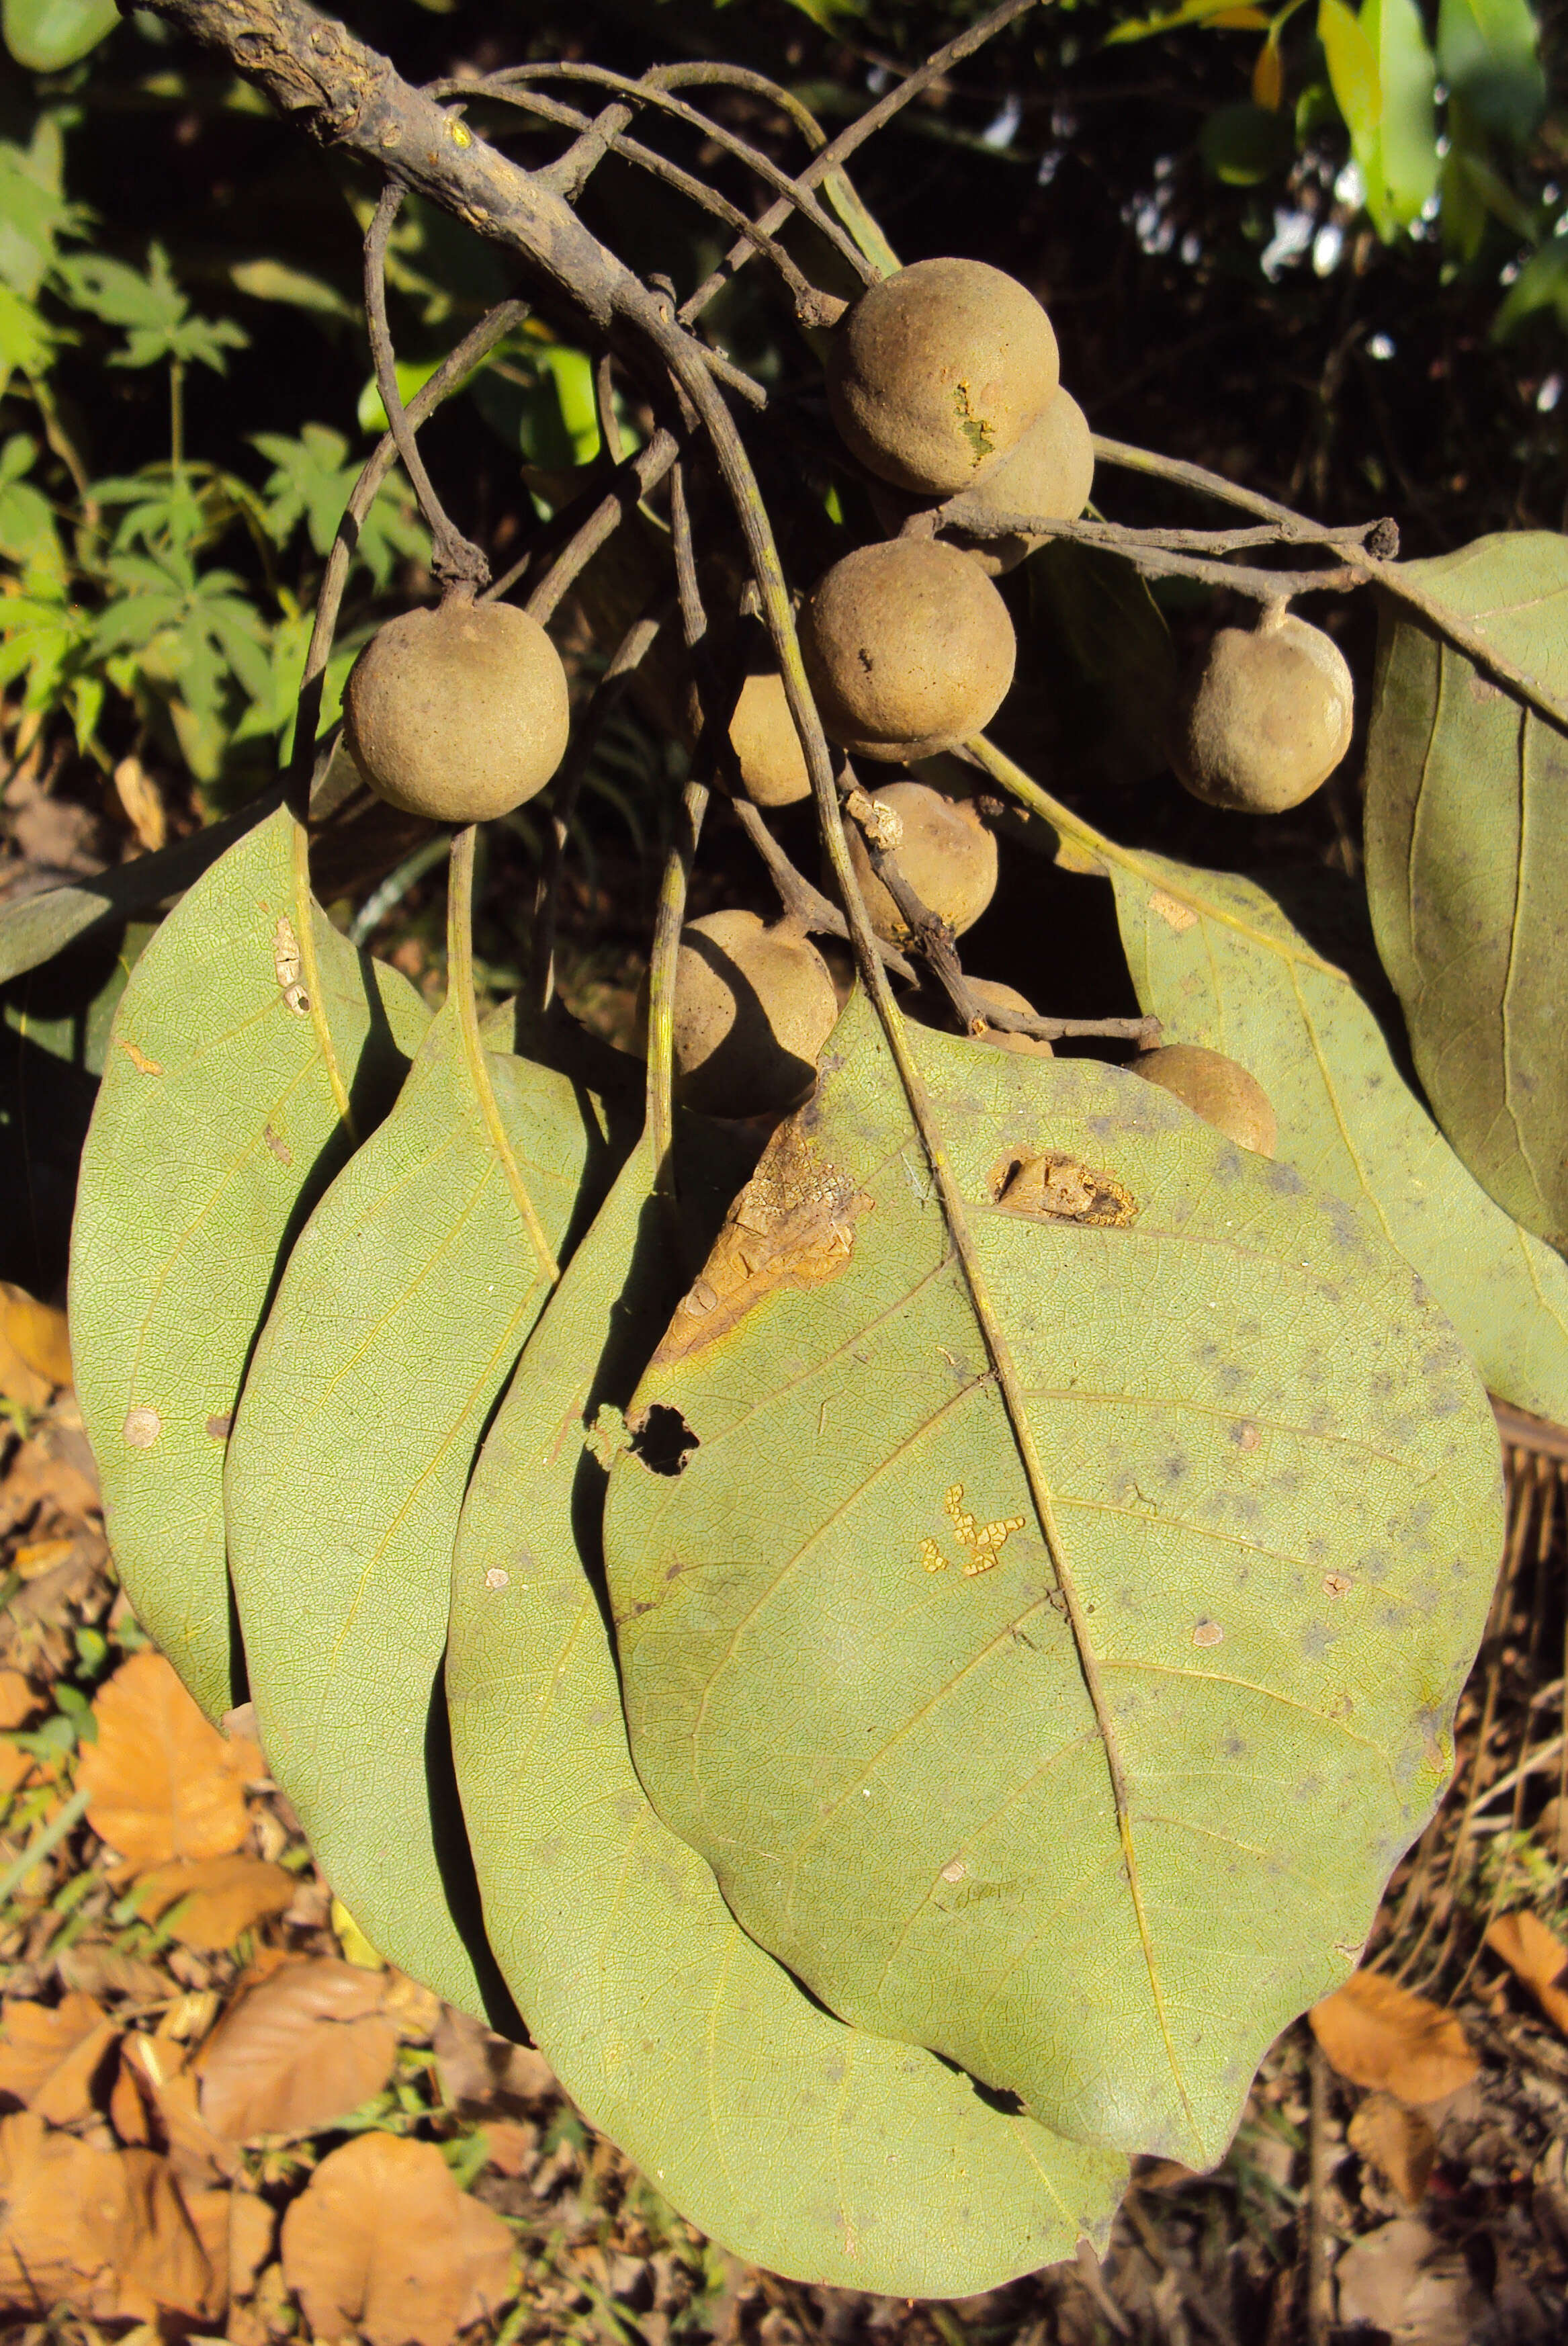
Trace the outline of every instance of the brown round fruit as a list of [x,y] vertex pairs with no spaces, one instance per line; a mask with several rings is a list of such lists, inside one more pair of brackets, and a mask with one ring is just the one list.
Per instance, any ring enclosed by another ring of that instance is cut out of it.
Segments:
[[[970,977],[967,981],[971,993],[977,998],[983,1009],[1003,1009],[1034,1015],[1034,1005],[1020,992],[1002,982]],[[991,1026],[983,1036],[974,1039],[1015,1055],[1054,1058],[1054,1046],[1045,1038]]]
[[[1095,470],[1092,434],[1082,410],[1067,392],[1060,391],[1011,453],[989,468],[969,494],[972,500],[995,514],[1015,514],[1055,519],[1077,519],[1090,500]],[[949,534],[951,542],[965,549],[991,577],[1006,574],[1046,539],[1039,535],[1016,533],[990,538],[954,529]]]
[[747,676],[729,728],[729,739],[738,759],[741,777],[749,798],[760,807],[777,807],[795,803],[810,796],[811,785],[803,750],[787,701],[782,678],[776,670]]
[[787,1109],[798,1104],[815,1082],[819,1055],[839,1015],[838,998],[826,964],[803,933],[785,922],[769,928],[753,913],[732,908],[704,916],[682,929],[673,1005],[676,1086],[681,1102],[706,1114],[736,1117]]
[[344,700],[348,747],[363,778],[384,801],[405,811],[443,823],[463,825],[501,816],[535,794],[554,774],[566,749],[569,727],[567,680],[559,656],[543,627],[518,607],[504,603],[482,604],[453,597],[435,607],[413,609],[385,623],[361,651],[348,679]]
[[1165,1089],[1238,1145],[1268,1157],[1273,1157],[1277,1140],[1277,1120],[1267,1093],[1248,1070],[1226,1056],[1200,1046],[1164,1046],[1140,1054],[1130,1062],[1131,1071]]
[[933,540],[901,539],[857,549],[832,566],[818,582],[801,614],[801,649],[822,721],[830,738],[853,753],[894,762],[932,753],[980,732],[994,714],[1012,683],[1016,648],[1012,621],[997,590],[972,559],[957,548]]
[[[998,880],[997,842],[969,801],[952,800],[921,782],[901,780],[877,790],[875,801],[897,815],[903,831],[893,852],[901,872],[926,908],[946,921],[956,935],[968,930],[990,904]],[[907,943],[910,933],[886,888],[875,876],[858,824],[846,824],[850,852],[874,932],[889,943]]]
[[1059,370],[1056,340],[1044,309],[1019,281],[982,261],[937,258],[913,264],[870,289],[854,302],[835,331],[828,359],[827,387],[830,413],[843,441],[868,469],[899,487],[945,497],[966,486],[985,462],[1013,446],[1056,392]]
[[1353,687],[1349,668],[1338,648],[1326,633],[1273,606],[1254,630],[1219,630],[1183,689],[1176,717],[1170,756],[1177,777],[1190,794],[1216,807],[1258,813],[1278,813],[1300,803],[1325,781],[1347,753],[1353,728]]

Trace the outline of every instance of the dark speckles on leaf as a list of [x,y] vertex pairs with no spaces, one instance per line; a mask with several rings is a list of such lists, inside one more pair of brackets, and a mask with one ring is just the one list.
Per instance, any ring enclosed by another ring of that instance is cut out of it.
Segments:
[[1267,1177],[1271,1187],[1279,1197],[1294,1198],[1304,1194],[1306,1188],[1303,1178],[1294,1167],[1280,1161],[1271,1161],[1267,1168]]

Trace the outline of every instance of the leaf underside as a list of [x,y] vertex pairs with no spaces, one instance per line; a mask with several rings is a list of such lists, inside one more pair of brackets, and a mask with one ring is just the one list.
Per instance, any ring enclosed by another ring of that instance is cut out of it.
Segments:
[[[359,1131],[367,1129],[393,1099],[429,1014],[406,980],[346,944],[311,899],[299,902],[292,817],[281,808],[241,838],[196,882],[142,953],[116,1013],[104,1076],[83,1157],[70,1271],[71,1340],[83,1415],[101,1475],[109,1537],[131,1603],[211,1719],[239,1698],[230,1634],[222,1513],[223,1455],[250,1351],[291,1237],[351,1150],[322,1050],[326,1026]],[[305,918],[312,920],[323,999],[309,1005],[290,948]]]
[[457,2004],[504,2017],[484,1946],[451,1770],[441,1678],[451,1554],[464,1489],[488,1418],[551,1289],[517,1192],[520,1182],[555,1258],[614,1168],[597,1102],[565,1074],[494,1046],[513,1038],[513,1013],[496,1012],[484,1028],[485,1056],[511,1165],[484,1117],[453,1005],[434,1019],[392,1112],[342,1172],[296,1243],[247,1381],[225,1478],[229,1553],[262,1744],[333,1887],[377,1949]]
[[705,1863],[655,1817],[633,1772],[600,1597],[599,1523],[606,1470],[581,1438],[600,1408],[624,1402],[678,1294],[681,1276],[651,1204],[648,1158],[638,1151],[565,1274],[490,1432],[465,1504],[455,1557],[447,1680],[454,1754],[493,1948],[535,2037],[572,2096],[692,2221],[735,2253],[796,2278],[908,2296],[971,2294],[1070,2253],[1080,2233],[1103,2241],[1125,2181],[1125,2161],[1069,2143],[1007,2111],[929,2053],[844,2026],[808,1996],[733,1921]]
[[[1374,1224],[1287,1167],[1239,1151],[1149,1084],[1095,1062],[1023,1060],[917,1027],[910,1032],[1018,1377],[1084,1624],[1080,1651],[1008,1413],[881,1034],[861,1002],[840,1021],[815,1100],[777,1137],[737,1218],[673,1322],[630,1413],[677,1411],[694,1445],[678,1476],[624,1455],[612,1473],[605,1543],[626,1717],[639,1777],[667,1824],[707,1858],[744,1927],[846,2020],[935,2049],[1074,2139],[1209,2166],[1223,2154],[1261,2054],[1283,2025],[1352,1969],[1387,1874],[1429,1814],[1449,1770],[1451,1711],[1479,1637],[1502,1535],[1497,1439],[1484,1394],[1450,1325]],[[1111,1794],[1113,1768],[1125,1781],[1125,1834]]]
[[1124,949],[1140,1007],[1162,1020],[1164,1042],[1206,1046],[1238,1059],[1265,1086],[1278,1119],[1278,1157],[1337,1197],[1369,1210],[1442,1305],[1494,1394],[1547,1418],[1568,1421],[1568,1263],[1495,1204],[1451,1148],[1398,1056],[1398,1005],[1377,1006],[1384,990],[1356,892],[1327,872],[1295,872],[1270,883],[1186,864],[1145,850],[1127,850],[1059,806],[1011,761],[984,744],[984,763],[1051,825],[1067,869],[1099,872],[1112,883]]
[[[1441,1127],[1471,1171],[1504,1210],[1560,1250],[1568,1247],[1568,1026],[1563,1015],[1568,948],[1568,737],[1385,597],[1367,764],[1367,887],[1380,953],[1404,1012],[1417,1069]],[[1568,695],[1568,538],[1539,531],[1487,537],[1452,556],[1406,566],[1411,580],[1454,610],[1550,691]]]

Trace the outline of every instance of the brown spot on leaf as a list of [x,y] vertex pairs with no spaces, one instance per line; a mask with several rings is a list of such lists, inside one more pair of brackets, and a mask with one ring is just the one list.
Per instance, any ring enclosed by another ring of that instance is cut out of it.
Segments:
[[1001,1209],[1032,1218],[1076,1222],[1084,1226],[1126,1227],[1135,1219],[1139,1207],[1128,1189],[1109,1171],[1089,1168],[1064,1151],[1048,1150],[1035,1157],[1012,1151],[995,1164],[989,1178],[993,1199]]
[[1147,910],[1162,920],[1176,933],[1182,933],[1196,923],[1199,916],[1194,908],[1163,891],[1156,889],[1149,895]]
[[292,1166],[292,1154],[288,1143],[274,1131],[270,1125],[264,1126],[263,1137],[270,1151],[280,1163],[286,1167]]
[[215,1440],[227,1440],[232,1430],[233,1415],[231,1412],[210,1416],[207,1419],[205,1430],[209,1437]]
[[122,1429],[125,1441],[133,1447],[150,1448],[157,1441],[161,1431],[161,1421],[158,1412],[149,1407],[134,1407],[127,1413]]
[[160,1065],[142,1051],[137,1045],[125,1037],[117,1037],[119,1047],[124,1050],[137,1072],[148,1075],[161,1076],[164,1071]]
[[667,1365],[715,1342],[770,1295],[781,1290],[810,1288],[840,1276],[851,1259],[856,1221],[872,1204],[847,1175],[820,1157],[803,1127],[802,1113],[782,1123],[770,1140],[749,1182],[731,1207],[701,1275],[678,1307],[655,1357],[655,1365]]
[[1192,1643],[1197,1647],[1210,1647],[1223,1641],[1225,1632],[1217,1623],[1208,1619],[1199,1620],[1195,1627],[1192,1636]]

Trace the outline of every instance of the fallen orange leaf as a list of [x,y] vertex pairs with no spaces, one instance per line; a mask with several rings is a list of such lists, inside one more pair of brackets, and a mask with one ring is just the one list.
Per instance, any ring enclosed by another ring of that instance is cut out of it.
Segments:
[[1452,2014],[1375,1972],[1357,1971],[1340,1990],[1313,2007],[1308,2016],[1316,2038],[1335,2071],[1354,2084],[1395,2094],[1402,2101],[1417,2104],[1439,2100],[1470,2082],[1480,2071],[1460,2023]]
[[201,1951],[217,1952],[230,1948],[240,1934],[268,1915],[284,1912],[292,1902],[297,1886],[295,1877],[280,1866],[241,1854],[194,1863],[177,1862],[142,1876],[137,1886],[137,1912],[155,1921],[178,1903],[169,1933],[180,1943]]
[[199,2320],[220,2313],[226,2298],[226,2274],[216,2274],[187,2210],[168,2162],[149,2150],[131,2148],[121,2155],[131,2218],[127,2254],[118,2274],[120,2316],[156,2324],[160,2315],[175,2314]]
[[0,2304],[41,2318],[56,2303],[67,2303],[78,2314],[107,2320],[118,2315],[120,2277],[134,2249],[137,2227],[127,2181],[119,2156],[50,2129],[31,2111],[0,2119]]
[[0,1669],[0,1730],[18,1729],[25,1725],[42,1708],[42,1699],[23,1673],[13,1668]]
[[27,1367],[52,1386],[70,1385],[73,1376],[66,1313],[56,1307],[37,1300],[24,1289],[9,1281],[0,1280],[0,1330]]
[[213,2132],[200,2113],[195,2077],[185,2065],[184,2049],[158,2036],[137,2035],[127,2040],[122,2058],[137,2074],[138,2084],[156,2109],[171,2166],[182,2188],[196,2190],[239,2177],[243,2164],[234,2146]]
[[1350,2146],[1389,2182],[1408,2208],[1416,2208],[1424,2197],[1436,2156],[1437,2137],[1425,2116],[1390,2094],[1380,2091],[1369,2095],[1352,2116],[1346,2132]]
[[4,2028],[0,2037],[0,2095],[11,2096],[22,2106],[31,2105],[38,2092],[84,2042],[89,2042],[108,2025],[105,2008],[91,1996],[70,1993],[54,2008],[31,2001],[14,2001],[4,2007]]
[[179,1860],[195,1862],[228,1856],[240,1849],[249,1828],[242,1783],[264,1770],[260,1749],[253,1744],[227,1741],[209,1724],[163,1655],[147,1649],[132,1655],[100,1690],[93,1704],[97,1739],[82,1747],[76,1781],[89,1795],[87,1821],[133,1874]]
[[356,2332],[375,2346],[447,2346],[460,2329],[496,2312],[510,2295],[514,2241],[501,2218],[461,2192],[435,2146],[370,2132],[330,2153],[283,2218],[282,2270],[318,2338],[329,2341]]
[[196,2062],[201,2114],[207,2125],[229,2142],[242,2143],[262,2135],[311,2134],[357,2108],[384,2086],[396,2062],[399,2028],[384,2010],[385,1979],[334,1959],[287,1961],[240,1996],[205,2044]]
[[1568,1950],[1542,1920],[1526,1909],[1501,1916],[1492,1923],[1485,1935],[1486,1943],[1532,1993],[1544,2013],[1563,2034],[1568,2034]]

